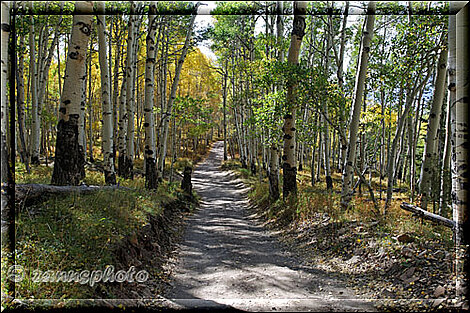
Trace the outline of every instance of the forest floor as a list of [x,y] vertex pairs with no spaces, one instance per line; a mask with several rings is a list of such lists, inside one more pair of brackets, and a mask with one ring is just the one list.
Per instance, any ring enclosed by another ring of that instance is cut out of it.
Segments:
[[280,242],[272,232],[261,225],[262,221],[253,215],[247,195],[249,188],[232,172],[222,170],[223,142],[217,142],[206,160],[200,164],[194,172],[193,181],[194,188],[201,198],[201,206],[187,221],[187,227],[179,250],[169,268],[173,275],[165,296],[169,301],[169,306],[173,308],[218,308],[259,311],[376,311],[372,304],[356,296],[352,289],[346,287],[344,281],[333,272],[328,272],[306,262],[291,253],[287,247]]

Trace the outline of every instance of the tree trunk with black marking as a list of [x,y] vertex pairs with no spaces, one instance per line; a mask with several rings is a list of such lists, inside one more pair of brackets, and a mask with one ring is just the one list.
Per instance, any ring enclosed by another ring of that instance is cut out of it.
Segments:
[[468,48],[470,9],[469,3],[456,14],[456,114],[455,129],[456,133],[455,144],[455,153],[452,158],[455,159],[455,178],[456,182],[452,189],[453,211],[454,220],[456,223],[455,244],[456,248],[456,288],[457,296],[465,301],[464,306],[468,307],[468,291],[470,264],[470,236],[468,230],[470,227],[470,221],[468,209],[468,184],[469,180],[468,159],[469,140],[468,133],[469,78],[469,62],[470,56]]
[[[296,99],[296,83],[291,83],[287,88],[287,96],[286,100],[287,104],[287,111],[284,117],[284,124],[283,128],[284,136],[284,143],[282,161],[283,159],[283,198],[285,199],[291,194],[296,195],[297,191],[297,187],[296,176],[297,172],[295,152],[296,150],[296,137],[295,121]],[[306,27],[305,17],[307,2],[294,2],[294,14],[293,29],[291,35],[291,40],[288,55],[288,63],[294,66],[298,66],[301,43],[305,32],[305,25]]]
[[434,94],[429,119],[428,129],[421,170],[420,177],[419,191],[422,197],[421,200],[422,202],[421,207],[425,209],[427,208],[427,203],[430,198],[431,185],[431,181],[435,175],[438,167],[438,157],[436,148],[436,144],[438,140],[438,131],[440,120],[443,100],[445,93],[446,72],[447,62],[447,49],[442,49],[440,53],[439,59],[437,64]]
[[147,55],[145,73],[145,97],[144,110],[145,120],[144,124],[145,132],[145,148],[144,152],[145,164],[145,171],[146,187],[149,189],[156,189],[158,185],[156,162],[156,148],[155,123],[153,110],[154,106],[154,84],[155,82],[154,73],[156,54],[158,47],[155,42],[155,38],[157,26],[157,18],[155,14],[156,9],[154,4],[150,4],[149,15],[149,23],[148,32],[146,40],[147,44]]
[[83,150],[80,149],[78,139],[78,127],[80,115],[83,80],[85,80],[85,71],[86,51],[89,38],[91,34],[92,26],[92,22],[93,6],[92,2],[75,2],[75,10],[81,14],[74,15],[72,30],[66,65],[65,77],[59,111],[59,120],[57,130],[56,146],[54,167],[51,184],[56,185],[78,185],[83,177],[84,167],[84,157]]

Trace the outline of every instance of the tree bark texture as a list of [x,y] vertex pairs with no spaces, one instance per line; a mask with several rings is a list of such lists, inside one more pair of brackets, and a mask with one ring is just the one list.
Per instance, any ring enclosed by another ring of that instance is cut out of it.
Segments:
[[[282,161],[283,159],[283,198],[285,199],[291,194],[296,195],[297,191],[297,184],[296,177],[297,171],[295,150],[296,152],[296,137],[295,119],[296,101],[296,84],[292,81],[287,87],[287,94],[286,98],[287,106],[287,111],[284,117],[283,134],[284,132],[284,143]],[[301,43],[305,33],[305,25],[306,27],[305,17],[307,2],[294,2],[294,18],[290,46],[288,52],[288,64],[295,66],[299,65],[299,58]]]
[[144,109],[145,121],[144,125],[145,131],[145,148],[144,152],[145,160],[145,169],[146,187],[149,189],[156,189],[158,185],[156,162],[156,147],[155,124],[153,109],[154,109],[154,86],[155,82],[154,73],[157,47],[155,40],[157,25],[157,17],[155,14],[155,5],[150,5],[149,20],[149,27],[146,40],[147,44],[147,53],[145,73],[145,98]]
[[442,109],[442,105],[445,93],[446,72],[447,62],[447,50],[442,49],[440,53],[436,71],[436,77],[434,87],[434,94],[429,119],[428,129],[425,147],[423,155],[423,159],[420,176],[420,182],[419,189],[422,196],[422,206],[425,210],[427,207],[427,203],[430,198],[431,190],[431,180],[435,177],[438,166],[438,154],[436,148],[436,144],[438,141],[438,130],[440,122],[440,118]]
[[78,138],[78,128],[80,116],[82,91],[83,81],[86,77],[85,72],[86,50],[92,27],[93,2],[76,2],[75,8],[80,14],[74,15],[72,30],[66,65],[65,77],[59,111],[59,120],[57,129],[56,150],[53,174],[51,183],[54,185],[78,185],[82,177],[84,170],[84,152],[80,148]]
[[[452,193],[453,207],[453,216],[456,223],[455,246],[456,244],[456,292],[459,297],[464,297],[468,296],[468,291],[470,263],[470,236],[468,230],[470,227],[470,221],[468,209],[468,193],[469,185],[468,152],[469,146],[468,127],[469,83],[469,62],[470,56],[468,48],[470,9],[468,2],[456,15],[456,115],[455,129],[456,133],[455,140],[455,167],[456,183],[453,187]],[[467,308],[468,306],[468,298],[464,298]]]

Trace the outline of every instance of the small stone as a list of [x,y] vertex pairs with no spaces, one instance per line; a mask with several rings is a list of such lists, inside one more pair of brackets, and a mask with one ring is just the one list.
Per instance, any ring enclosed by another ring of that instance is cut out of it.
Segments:
[[418,280],[418,277],[414,276],[411,276],[413,277],[404,280],[404,283],[408,284],[413,283]]
[[405,281],[411,277],[414,273],[416,268],[415,267],[411,267],[409,268],[402,273],[399,278],[403,281]]
[[433,294],[433,296],[437,298],[444,295],[445,293],[445,288],[442,286],[438,286],[435,290]]
[[439,298],[441,299],[437,299],[433,300],[432,307],[436,307],[440,305],[441,303],[445,301],[445,298]]
[[413,250],[412,250],[406,246],[401,249],[402,254],[404,257],[408,257],[408,258],[412,257],[414,253],[413,254]]
[[412,238],[408,233],[404,233],[397,236],[397,240],[402,243],[406,243],[413,242],[414,240],[413,236]]
[[356,263],[360,261],[360,257],[356,255],[352,257],[347,261],[346,262],[346,263],[351,264],[352,264]]

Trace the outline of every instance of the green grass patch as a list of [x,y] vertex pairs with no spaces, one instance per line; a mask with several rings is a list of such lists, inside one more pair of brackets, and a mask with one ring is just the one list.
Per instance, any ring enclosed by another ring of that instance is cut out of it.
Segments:
[[[293,222],[300,222],[318,219],[326,214],[331,218],[331,222],[341,224],[359,221],[367,223],[377,221],[379,232],[384,238],[384,246],[394,242],[390,238],[406,232],[414,234],[417,242],[438,241],[445,247],[450,249],[453,245],[452,232],[449,228],[426,221],[420,220],[400,208],[401,202],[408,198],[406,194],[395,193],[386,217],[378,215],[368,193],[364,188],[362,194],[355,193],[350,210],[343,210],[340,205],[341,173],[332,173],[334,188],[330,193],[326,189],[326,185],[323,175],[320,181],[311,186],[311,177],[309,168],[298,172],[298,190],[297,197],[282,198],[282,172],[281,172],[279,185],[281,193],[281,198],[273,203],[269,198],[269,184],[266,178],[260,181],[251,175],[249,171],[240,167],[237,159],[223,162],[223,167],[233,169],[251,188],[249,195],[250,200],[256,204],[258,208],[267,218],[272,219],[281,225],[287,225]],[[378,204],[381,209],[385,200],[378,200]]]
[[[162,214],[164,204],[175,201],[180,190],[178,181],[170,184],[165,181],[154,192],[144,188],[145,184],[144,178],[138,177],[133,180],[118,179],[119,185],[131,188],[131,190],[105,190],[86,195],[71,194],[67,196],[52,197],[45,202],[19,210],[16,215],[16,263],[25,269],[24,279],[16,284],[16,299],[74,299],[95,298],[99,295],[113,299],[113,295],[98,284],[92,287],[86,284],[57,282],[34,282],[34,271],[49,271],[60,272],[65,271],[104,270],[107,265],[113,265],[116,271],[120,269],[113,252],[125,238],[133,238],[143,226],[149,224],[149,216]],[[52,172],[52,167],[40,166],[33,167],[31,174],[27,174],[19,164],[16,178],[18,183],[49,183]],[[84,182],[90,185],[104,185],[103,173],[87,170]],[[5,274],[7,269],[4,265],[6,259],[2,253],[2,292],[6,290]]]

